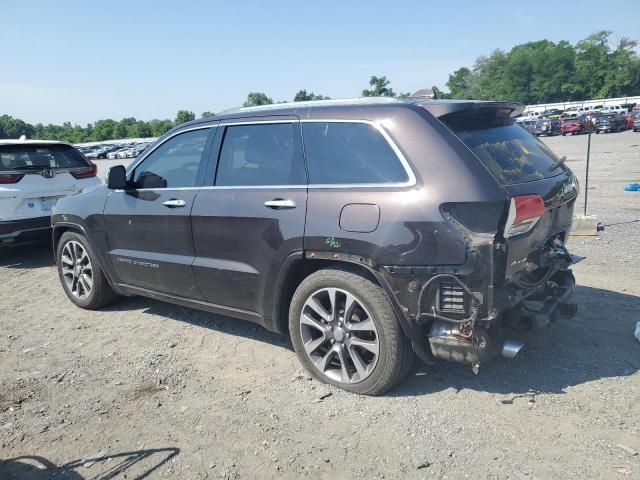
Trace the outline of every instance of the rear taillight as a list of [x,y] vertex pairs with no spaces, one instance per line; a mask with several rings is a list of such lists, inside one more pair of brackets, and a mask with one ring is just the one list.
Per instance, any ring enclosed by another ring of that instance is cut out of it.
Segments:
[[541,196],[537,195],[525,195],[521,196],[516,196],[511,198],[509,211],[505,229],[504,237],[507,238],[523,234],[531,230],[537,223],[544,213],[544,202]]
[[14,184],[19,182],[24,176],[24,174],[0,174],[0,184]]
[[94,162],[90,162],[91,165],[89,169],[84,169],[80,171],[75,171],[71,172],[71,174],[74,178],[79,179],[83,179],[87,178],[94,177],[97,175],[97,166]]

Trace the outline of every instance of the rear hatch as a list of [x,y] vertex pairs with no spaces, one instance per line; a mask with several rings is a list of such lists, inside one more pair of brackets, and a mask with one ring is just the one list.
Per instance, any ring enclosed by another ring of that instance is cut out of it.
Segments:
[[559,238],[565,242],[571,227],[573,207],[577,194],[577,183],[574,176],[561,159],[540,140],[516,125],[511,117],[519,112],[512,104],[494,104],[484,107],[480,103],[471,109],[442,116],[440,120],[470,149],[504,190],[508,199],[505,203],[499,236],[503,237],[506,248],[505,276],[508,280],[521,271],[532,272],[546,265],[548,258],[545,254],[551,238]]
[[86,186],[86,179],[96,177],[96,166],[87,160],[74,147],[65,144],[39,143],[23,143],[0,144],[0,221],[16,220],[48,216],[57,199],[76,193]]

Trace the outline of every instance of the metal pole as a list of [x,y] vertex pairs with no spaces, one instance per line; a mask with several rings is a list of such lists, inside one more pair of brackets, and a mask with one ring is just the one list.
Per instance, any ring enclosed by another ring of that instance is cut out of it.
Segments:
[[584,209],[584,216],[588,215],[587,214],[587,210],[588,188],[589,169],[590,153],[590,149],[592,132],[592,128],[590,128],[588,134],[588,142],[586,162],[585,190]]

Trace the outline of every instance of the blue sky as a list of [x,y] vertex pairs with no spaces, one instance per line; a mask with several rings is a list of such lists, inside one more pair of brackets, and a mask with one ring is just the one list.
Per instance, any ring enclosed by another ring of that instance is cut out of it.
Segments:
[[596,31],[606,29],[614,31],[613,40],[623,36],[640,39],[640,0],[488,1],[461,0],[440,2],[418,1],[243,1],[95,1],[0,0],[1,27],[0,111],[33,123],[68,122],[84,124],[103,118],[174,118],[176,110],[217,111],[240,105],[249,91],[263,91],[276,100],[289,100],[302,88],[336,98],[358,96],[372,75],[387,75],[396,91],[401,92],[437,85],[444,88],[449,73],[462,66],[471,66],[477,56],[490,53],[495,48],[509,49],[516,44],[545,38],[575,42]]

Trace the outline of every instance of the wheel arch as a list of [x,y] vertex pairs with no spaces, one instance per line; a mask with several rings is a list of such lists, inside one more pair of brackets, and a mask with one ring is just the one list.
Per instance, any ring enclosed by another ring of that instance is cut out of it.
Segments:
[[53,225],[52,232],[52,242],[54,257],[57,263],[57,250],[60,239],[65,232],[71,231],[82,235],[89,241],[88,235],[83,227],[77,224],[69,223],[57,223]]
[[281,334],[288,335],[289,309],[294,292],[303,280],[313,273],[325,269],[336,269],[350,272],[364,277],[380,287],[385,291],[398,320],[405,335],[413,341],[417,339],[418,332],[416,327],[410,323],[386,281],[377,271],[368,265],[346,260],[314,259],[307,258],[301,253],[294,258],[289,257],[284,262],[278,279],[275,288],[271,329]]

